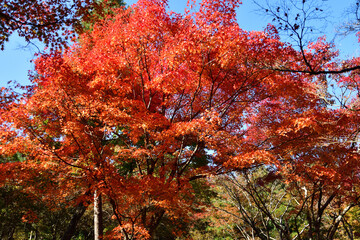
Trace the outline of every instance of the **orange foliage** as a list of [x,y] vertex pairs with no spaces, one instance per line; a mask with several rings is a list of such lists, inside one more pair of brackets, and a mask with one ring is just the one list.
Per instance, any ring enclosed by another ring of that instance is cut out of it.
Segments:
[[[263,32],[248,32],[240,29],[236,22],[235,9],[241,1],[203,1],[199,12],[188,12],[183,15],[166,12],[167,0],[141,0],[130,9],[119,9],[116,15],[97,24],[92,32],[81,35],[78,43],[64,53],[52,52],[37,59],[33,87],[23,98],[2,105],[1,124],[1,154],[9,156],[19,152],[26,156],[26,161],[18,163],[14,169],[7,162],[0,165],[7,174],[47,200],[55,196],[58,201],[83,201],[85,191],[96,189],[104,195],[113,207],[119,226],[116,231],[126,235],[133,231],[144,236],[150,236],[164,215],[172,219],[188,218],[193,205],[190,181],[199,177],[228,170],[248,168],[262,164],[273,165],[290,179],[312,180],[317,179],[331,183],[328,188],[342,185],[358,183],[358,154],[339,142],[341,138],[352,131],[358,124],[353,116],[325,108],[321,99],[312,91],[317,85],[316,77],[298,73],[287,73],[270,70],[281,64],[294,69],[303,67],[301,54],[280,41],[275,28],[271,25]],[[330,61],[336,54],[322,41],[311,46],[319,59]],[[327,65],[319,61],[319,67]]]

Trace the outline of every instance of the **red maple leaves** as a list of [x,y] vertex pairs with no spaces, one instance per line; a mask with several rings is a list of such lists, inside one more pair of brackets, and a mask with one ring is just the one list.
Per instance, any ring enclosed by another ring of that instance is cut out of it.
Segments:
[[[272,70],[282,65],[296,69],[305,66],[300,53],[280,41],[272,25],[264,32],[246,32],[236,25],[235,10],[240,1],[204,1],[198,13],[171,14],[166,11],[166,1],[142,1],[129,10],[120,9],[115,16],[96,25],[92,31],[81,36],[78,43],[65,53],[53,52],[37,59],[32,92],[19,100],[2,105],[1,155],[11,156],[19,151],[27,159],[21,164],[26,169],[23,180],[45,184],[28,190],[44,195],[56,191],[61,200],[82,199],[86,191],[98,189],[112,206],[119,226],[116,232],[125,236],[134,230],[144,238],[151,235],[164,216],[171,219],[186,218],[193,205],[190,180],[235,169],[239,170],[260,165],[271,165],[289,180],[322,181],[332,188],[350,191],[358,181],[358,154],[350,139],[358,128],[356,114],[327,108],[315,90],[318,85],[317,77],[294,72],[290,73]],[[328,67],[334,54],[326,43],[322,41],[313,46],[317,56],[312,60],[317,69]],[[10,169],[6,162],[0,167]],[[52,189],[55,182],[60,188]],[[29,165],[35,172],[29,171]]]

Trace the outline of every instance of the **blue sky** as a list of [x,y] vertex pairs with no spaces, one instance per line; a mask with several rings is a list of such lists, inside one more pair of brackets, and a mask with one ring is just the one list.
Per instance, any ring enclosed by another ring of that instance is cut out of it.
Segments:
[[[15,80],[22,84],[29,84],[28,71],[34,68],[30,61],[38,50],[33,46],[28,46],[24,40],[16,36],[12,36],[9,42],[5,46],[5,51],[0,51],[0,86],[5,86],[9,80]],[[329,41],[335,36],[335,29],[338,25],[347,21],[349,16],[346,12],[356,0],[323,0],[322,2],[324,7],[329,15],[329,21],[323,34],[327,34]],[[238,22],[241,28],[249,31],[254,30],[261,30],[266,27],[267,23],[272,20],[267,17],[261,15],[259,11],[256,11],[257,7],[252,2],[252,0],[243,0],[243,4],[239,8],[237,12]],[[359,56],[360,50],[355,34],[352,35],[345,38],[343,37],[337,37],[335,43],[338,49],[340,49],[342,57],[348,57]],[[169,0],[169,9],[176,12],[182,12],[186,6],[187,0]],[[127,0],[126,2],[130,5],[136,2],[136,0]],[[275,0],[269,0],[273,2]],[[39,46],[41,49],[41,43]]]

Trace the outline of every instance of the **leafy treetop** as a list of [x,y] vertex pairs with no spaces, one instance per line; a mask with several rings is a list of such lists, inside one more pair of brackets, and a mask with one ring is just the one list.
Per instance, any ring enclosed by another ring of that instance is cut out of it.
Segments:
[[[189,218],[193,202],[191,180],[232,170],[244,170],[260,165],[271,166],[286,175],[289,180],[330,181],[329,190],[347,185],[350,177],[340,174],[351,169],[351,182],[356,183],[358,156],[348,145],[330,144],[333,140],[352,132],[358,123],[352,118],[342,118],[339,111],[328,109],[319,93],[321,82],[317,76],[296,72],[272,71],[280,64],[293,69],[304,68],[303,54],[311,55],[312,67],[319,69],[336,67],[332,61],[336,54],[323,39],[310,45],[308,51],[300,52],[280,41],[275,28],[271,25],[263,32],[248,32],[240,29],[236,21],[235,9],[241,1],[203,0],[197,12],[188,11],[184,15],[166,12],[167,0],[141,0],[130,9],[116,9],[116,14],[97,23],[91,32],[84,33],[77,44],[63,53],[55,50],[36,59],[36,74],[33,79],[33,87],[20,99],[11,102],[4,94],[1,110],[0,155],[11,156],[19,152],[25,156],[25,162],[2,163],[0,180],[4,183],[10,179],[16,179],[30,191],[41,195],[43,200],[54,201],[54,196],[60,201],[74,203],[89,200],[85,192],[97,190],[104,195],[113,208],[113,213],[119,225],[109,236],[150,238],[164,216],[172,220]],[[330,120],[339,121],[337,126],[329,124]],[[340,152],[332,154],[333,149]]]

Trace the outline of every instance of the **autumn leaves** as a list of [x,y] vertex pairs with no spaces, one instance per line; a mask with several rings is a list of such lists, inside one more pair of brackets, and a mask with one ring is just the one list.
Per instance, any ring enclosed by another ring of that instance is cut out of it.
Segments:
[[[1,118],[2,129],[1,154],[9,158],[17,152],[23,153],[25,160],[19,164],[33,171],[25,171],[23,182],[35,179],[45,182],[30,188],[26,184],[24,189],[42,197],[48,192],[55,194],[53,187],[57,183],[60,201],[73,203],[92,201],[86,193],[97,191],[111,207],[118,227],[108,232],[108,237],[137,238],[150,238],[164,217],[173,221],[189,219],[194,209],[191,180],[236,170],[254,169],[260,166],[272,166],[285,182],[302,181],[310,184],[315,181],[322,181],[328,191],[347,192],[358,187],[358,154],[355,140],[358,132],[357,111],[330,108],[311,90],[317,86],[316,77],[306,73],[281,71],[281,67],[307,68],[301,53],[282,43],[272,27],[264,32],[247,32],[238,28],[234,9],[239,5],[239,1],[203,1],[199,12],[190,12],[184,15],[167,13],[166,2],[141,0],[133,8],[117,10],[116,14],[96,24],[93,30],[81,35],[77,44],[62,53],[52,52],[37,59],[34,86],[28,93],[13,102],[3,101]],[[331,67],[330,61],[333,54],[324,42],[319,42],[312,47],[316,53],[310,64],[317,67]],[[14,172],[8,163],[4,162],[0,166]],[[39,180],[39,173],[47,176]]]

